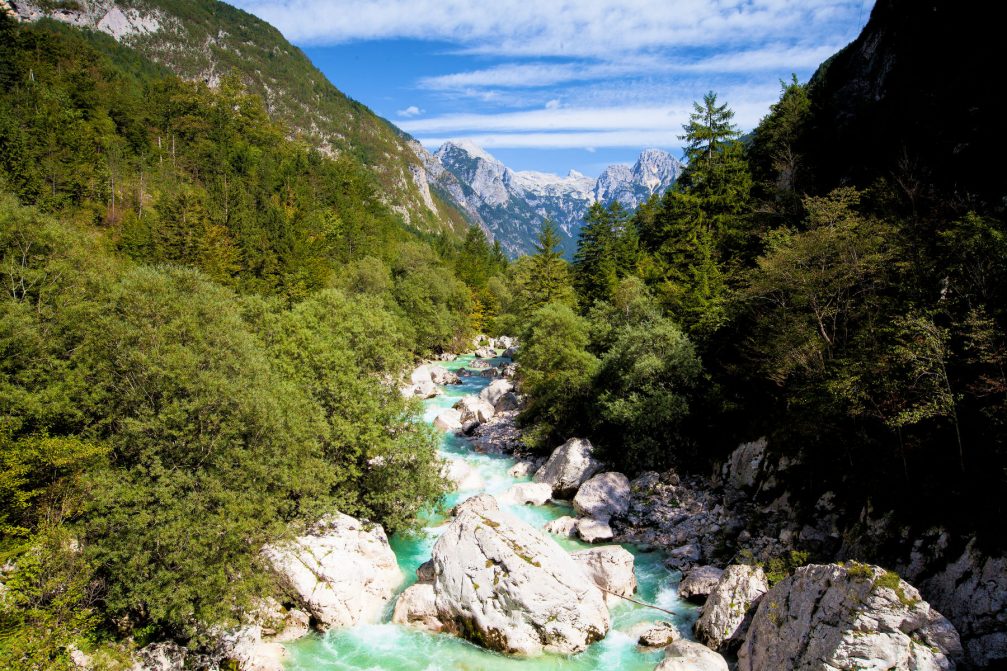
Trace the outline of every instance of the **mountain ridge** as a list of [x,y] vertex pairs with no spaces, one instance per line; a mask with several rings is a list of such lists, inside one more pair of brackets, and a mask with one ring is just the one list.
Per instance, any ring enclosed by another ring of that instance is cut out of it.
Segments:
[[619,202],[628,210],[635,210],[652,195],[665,192],[680,175],[683,165],[669,153],[659,149],[644,149],[634,165],[615,164],[610,166],[596,179],[572,170],[565,176],[539,171],[515,171],[471,141],[447,141],[432,155],[463,187],[461,193],[470,211],[478,213],[482,224],[511,256],[530,252],[542,219],[549,218],[556,223],[561,233],[563,250],[569,257],[574,252],[584,215],[592,204]]

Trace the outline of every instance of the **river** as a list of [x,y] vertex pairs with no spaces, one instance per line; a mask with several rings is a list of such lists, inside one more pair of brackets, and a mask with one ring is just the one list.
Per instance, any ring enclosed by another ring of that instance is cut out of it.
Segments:
[[[567,657],[551,655],[535,658],[513,658],[490,652],[448,634],[434,635],[389,623],[394,600],[389,604],[381,624],[369,624],[309,636],[287,645],[290,671],[378,670],[383,671],[542,671],[547,670],[580,671],[598,670],[653,671],[663,653],[638,651],[635,638],[623,632],[636,623],[671,619],[683,633],[688,633],[699,611],[676,596],[679,574],[664,567],[661,552],[641,552],[631,546],[625,546],[635,555],[638,590],[635,598],[673,612],[672,616],[625,601],[612,607],[612,632],[581,654]],[[450,493],[446,498],[444,510],[482,490],[498,496],[515,483],[530,480],[512,478],[507,472],[516,461],[509,457],[476,453],[465,437],[444,434],[441,445],[442,454],[448,459],[463,459],[478,470],[484,483],[483,489]],[[392,537],[391,543],[406,579],[401,590],[414,583],[416,568],[430,558],[432,547],[442,529],[443,517],[430,511],[422,534],[413,538]],[[424,421],[431,422],[443,410],[450,407],[462,396],[477,394],[493,380],[477,375],[462,375],[463,384],[443,386],[444,394],[425,401]],[[528,506],[502,504],[502,508],[539,529],[548,521],[572,513],[572,508],[564,505]],[[440,364],[451,370],[461,370],[474,359],[473,355]],[[556,539],[568,551],[591,547],[574,539]],[[507,360],[499,359],[491,362],[497,364]]]

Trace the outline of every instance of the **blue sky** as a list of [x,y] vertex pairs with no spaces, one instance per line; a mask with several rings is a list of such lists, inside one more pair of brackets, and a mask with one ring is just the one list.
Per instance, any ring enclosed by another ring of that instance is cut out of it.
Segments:
[[856,37],[874,6],[870,0],[500,0],[237,0],[235,4],[272,23],[299,46],[338,88],[395,123],[433,149],[446,139],[471,139],[515,169],[566,173],[570,168],[596,177],[610,163],[631,163],[644,147],[660,147],[680,155],[680,135],[693,101],[712,88],[732,107],[741,130],[751,130],[779,94],[779,81],[794,73],[806,81],[820,62]]

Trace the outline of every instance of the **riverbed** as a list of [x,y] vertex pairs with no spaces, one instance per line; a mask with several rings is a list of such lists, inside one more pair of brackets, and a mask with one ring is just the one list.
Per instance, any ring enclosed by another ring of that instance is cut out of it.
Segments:
[[[612,632],[580,654],[572,656],[547,655],[531,659],[506,657],[447,634],[431,634],[389,623],[394,599],[388,606],[380,624],[368,624],[307,637],[288,644],[290,671],[378,670],[382,671],[474,671],[547,670],[580,671],[599,670],[652,671],[662,657],[662,652],[641,652],[636,645],[636,637],[625,633],[636,623],[663,620],[672,621],[687,636],[699,611],[676,595],[680,574],[665,567],[660,552],[642,552],[630,545],[624,546],[634,554],[638,591],[634,598],[670,611],[674,616],[626,601],[612,607]],[[441,453],[447,459],[462,459],[481,474],[482,488],[447,494],[439,510],[447,510],[456,503],[482,491],[495,495],[503,494],[511,485],[531,478],[514,478],[507,473],[516,460],[506,456],[477,453],[465,437],[445,433],[441,440]],[[416,582],[416,568],[430,558],[432,547],[443,528],[444,517],[437,510],[427,511],[423,532],[414,538],[393,537],[390,541],[406,579],[399,591]],[[442,386],[443,394],[424,402],[423,420],[432,423],[436,416],[464,396],[477,394],[493,380],[477,374],[461,376],[463,384]],[[501,502],[502,508],[540,530],[548,521],[573,513],[569,505],[523,506]],[[439,365],[461,373],[475,358],[469,355]],[[591,547],[577,540],[553,537],[570,551]],[[490,364],[497,365],[508,360],[495,358]]]

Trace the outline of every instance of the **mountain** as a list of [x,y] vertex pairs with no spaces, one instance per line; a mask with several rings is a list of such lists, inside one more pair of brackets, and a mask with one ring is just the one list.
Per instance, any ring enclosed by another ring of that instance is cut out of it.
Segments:
[[473,219],[463,212],[465,205],[453,202],[447,191],[431,186],[423,159],[414,149],[418,143],[362,104],[343,95],[298,48],[289,43],[274,27],[250,14],[215,0],[17,0],[5,2],[22,22],[48,18],[109,35],[185,79],[205,81],[213,86],[235,72],[250,91],[263,97],[270,115],[293,130],[299,138],[329,155],[351,154],[375,176],[385,202],[411,227],[426,232],[463,231]]
[[597,180],[572,171],[566,176],[530,171],[514,171],[483,149],[468,141],[452,141],[440,147],[433,156],[455,180],[470,213],[477,213],[481,221],[511,256],[530,252],[543,218],[549,218],[556,223],[562,233],[564,250],[569,257],[575,249],[580,227],[587,209],[595,202],[606,204],[617,201],[632,211],[653,194],[662,193],[674,183],[684,166],[671,155],[658,149],[646,149],[633,166],[610,165]]

